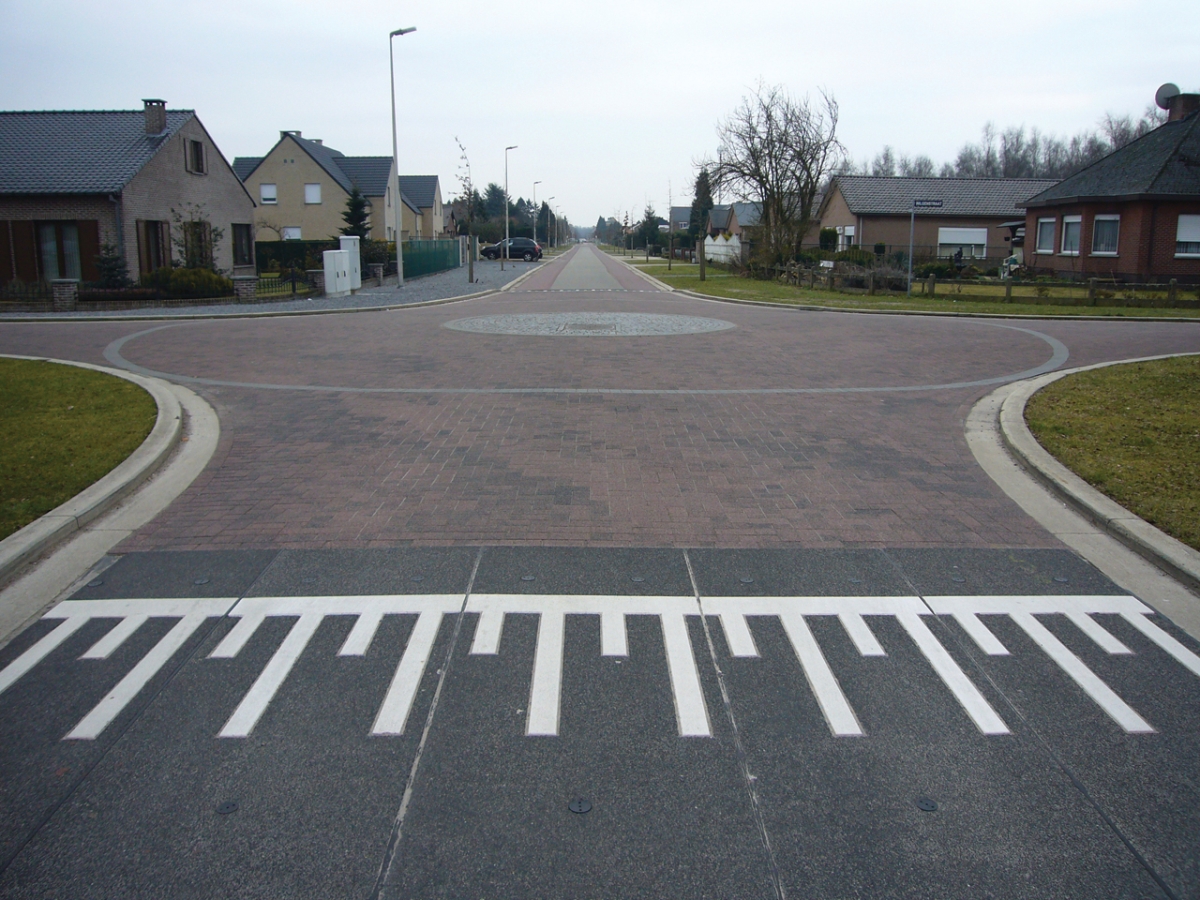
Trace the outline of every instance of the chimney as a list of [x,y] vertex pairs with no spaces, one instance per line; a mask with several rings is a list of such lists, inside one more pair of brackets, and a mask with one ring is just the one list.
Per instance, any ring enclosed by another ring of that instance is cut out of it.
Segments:
[[280,138],[281,140],[290,135],[299,138],[302,136],[301,131],[297,130],[280,130]]
[[167,127],[165,101],[157,99],[143,99],[146,135],[158,135],[163,133]]
[[1200,94],[1179,93],[1170,99],[1168,107],[1168,122],[1178,121],[1200,110]]
[[311,139],[313,143],[314,143],[318,145],[323,145],[323,140],[321,139]]

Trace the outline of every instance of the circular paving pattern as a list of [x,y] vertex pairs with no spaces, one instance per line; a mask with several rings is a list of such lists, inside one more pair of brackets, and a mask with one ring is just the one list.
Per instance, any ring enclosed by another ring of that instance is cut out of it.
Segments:
[[714,332],[735,328],[733,323],[718,319],[680,315],[629,313],[579,313],[551,313],[507,314],[459,319],[444,323],[444,327],[459,331],[495,335],[540,336],[661,336]]

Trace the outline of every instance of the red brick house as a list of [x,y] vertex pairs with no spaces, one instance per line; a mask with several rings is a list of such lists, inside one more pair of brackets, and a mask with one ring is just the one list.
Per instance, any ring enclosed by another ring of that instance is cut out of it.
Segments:
[[0,284],[42,282],[62,278],[90,282],[98,278],[95,260],[102,244],[113,244],[125,258],[131,277],[180,261],[172,246],[178,243],[173,211],[193,206],[206,213],[212,229],[220,229],[224,236],[212,248],[216,268],[235,274],[254,274],[253,200],[192,110],[168,110],[162,100],[145,100],[143,110],[0,112]]
[[1200,94],[1179,94],[1170,103],[1168,122],[1022,204],[1026,210],[1025,264],[1036,272],[1064,277],[1113,279],[1125,282],[1177,281],[1200,284]]

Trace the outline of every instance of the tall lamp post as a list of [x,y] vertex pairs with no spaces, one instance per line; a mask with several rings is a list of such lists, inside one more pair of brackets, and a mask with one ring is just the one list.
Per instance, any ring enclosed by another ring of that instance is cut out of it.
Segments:
[[504,196],[505,242],[504,253],[501,259],[501,269],[504,270],[504,262],[510,258],[509,233],[509,203],[508,180],[508,151],[512,149],[517,149],[517,145],[512,145],[505,148],[505,177]]
[[398,281],[398,287],[403,285],[404,281],[401,241],[401,224],[402,220],[398,160],[394,68],[393,37],[415,32],[415,27],[396,29],[389,34],[389,57],[391,92],[391,112],[393,147],[393,165],[396,171],[394,207],[394,235],[396,246],[396,258]]
[[542,183],[540,180],[533,183],[533,234],[533,239],[536,244],[537,241],[537,220],[539,211],[536,205],[536,185]]
[[547,204],[548,211],[547,220],[547,232],[546,237],[547,247],[552,247],[551,241],[550,222],[551,222],[552,210],[549,203],[556,198],[552,196],[543,201]]

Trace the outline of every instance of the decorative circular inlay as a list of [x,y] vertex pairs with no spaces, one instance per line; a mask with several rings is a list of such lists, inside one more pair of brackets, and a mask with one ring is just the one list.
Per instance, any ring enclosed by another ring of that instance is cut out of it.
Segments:
[[445,327],[455,330],[483,334],[527,336],[661,336],[714,332],[734,328],[733,323],[718,319],[680,315],[633,313],[612,313],[578,312],[574,313],[548,313],[506,314],[459,319],[444,323]]

